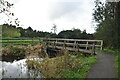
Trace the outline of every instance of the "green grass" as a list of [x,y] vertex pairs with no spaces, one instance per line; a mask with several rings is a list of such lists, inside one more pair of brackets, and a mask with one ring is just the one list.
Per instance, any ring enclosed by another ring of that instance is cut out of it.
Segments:
[[[85,64],[82,67],[78,67],[74,69],[69,69],[67,71],[65,71],[66,72],[66,74],[64,74],[65,75],[65,78],[83,78],[84,79],[88,75],[89,70],[95,62],[96,63],[97,60],[97,57],[96,56],[91,56],[91,57],[82,57],[78,59]],[[68,73],[68,74],[67,74]]]
[[27,45],[32,44],[30,45],[35,45],[42,42],[43,41],[39,38],[13,38],[7,37],[3,37],[1,41],[0,39],[0,41],[2,45],[2,46],[13,45]]
[[110,49],[104,49],[103,52],[113,53],[116,54],[120,54],[120,50],[116,50]]
[[115,63],[116,71],[118,72],[118,76],[120,79],[120,67],[119,69],[120,63],[120,59],[119,61],[120,56],[116,56],[115,59]]
[[42,77],[45,78],[79,78],[83,79],[86,78],[87,74],[88,75],[89,70],[92,66],[95,62],[96,64],[97,58],[98,57],[94,56],[87,57],[75,55],[65,54],[64,56],[52,58],[47,58],[44,60],[39,64],[37,61],[29,60],[27,62],[29,68],[34,68],[42,73]]

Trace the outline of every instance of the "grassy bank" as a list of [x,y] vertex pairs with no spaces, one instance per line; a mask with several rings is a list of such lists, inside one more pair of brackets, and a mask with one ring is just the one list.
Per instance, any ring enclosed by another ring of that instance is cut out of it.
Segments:
[[89,70],[96,61],[97,59],[97,57],[95,56],[83,57],[85,56],[75,55],[65,54],[65,55],[58,57],[52,58],[48,58],[44,59],[41,63],[36,62],[38,61],[28,60],[27,63],[29,68],[34,68],[42,73],[42,77],[45,78],[79,78],[84,79],[87,75],[89,71]]
[[38,44],[42,42],[42,39],[38,38],[20,38],[22,37],[18,38],[14,38],[6,37],[2,37],[0,40],[0,44],[1,42],[3,47],[5,46],[12,45],[10,44],[15,45],[34,45]]
[[110,49],[103,49],[103,52],[105,52],[117,54],[119,53],[120,55],[120,50]]

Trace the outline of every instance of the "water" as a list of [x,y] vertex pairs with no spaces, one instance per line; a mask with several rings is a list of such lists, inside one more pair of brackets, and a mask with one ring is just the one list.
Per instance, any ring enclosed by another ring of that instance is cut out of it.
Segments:
[[[0,64],[2,64],[2,67],[0,67],[0,73],[2,73],[2,75],[0,75],[0,79],[3,78],[41,78],[41,74],[37,71],[33,70],[29,70],[27,66],[26,61],[28,59],[24,59],[17,61],[13,61],[12,63],[10,62],[0,61]],[[40,58],[34,58],[34,60],[36,60],[40,62],[44,59]]]

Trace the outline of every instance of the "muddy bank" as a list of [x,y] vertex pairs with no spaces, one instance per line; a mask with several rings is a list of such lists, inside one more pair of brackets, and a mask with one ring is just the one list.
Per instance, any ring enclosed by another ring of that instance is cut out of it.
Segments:
[[31,57],[36,57],[43,58],[47,56],[47,54],[45,50],[45,48],[43,44],[38,44],[34,46],[29,46],[31,45],[27,46],[13,46],[15,45],[11,46],[3,47],[2,46],[0,56],[2,57],[2,61],[11,61],[11,62],[15,60],[18,60]]

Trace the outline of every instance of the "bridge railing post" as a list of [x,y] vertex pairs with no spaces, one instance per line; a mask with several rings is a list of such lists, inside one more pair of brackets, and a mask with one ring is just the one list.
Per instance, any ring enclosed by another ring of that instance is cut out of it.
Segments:
[[88,40],[86,43],[86,51],[88,48]]
[[95,54],[95,43],[93,43],[92,50],[93,54]]
[[103,41],[101,41],[101,50],[103,50]]
[[57,40],[55,40],[55,49],[57,45]]
[[63,48],[66,49],[66,43],[65,45],[66,41],[64,40]]
[[75,40],[73,44],[75,44],[73,46],[74,51],[76,47],[76,42]]
[[79,52],[79,50],[78,41],[76,44],[76,48],[77,50],[75,51]]

